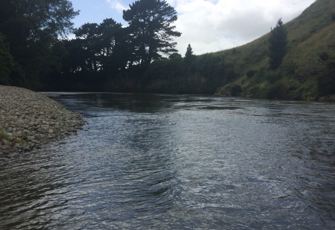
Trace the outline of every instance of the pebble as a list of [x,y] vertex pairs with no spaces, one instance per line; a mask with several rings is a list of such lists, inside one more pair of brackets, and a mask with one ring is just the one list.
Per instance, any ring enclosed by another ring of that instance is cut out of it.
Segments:
[[23,152],[37,148],[44,144],[63,137],[74,132],[82,127],[84,123],[82,117],[78,114],[67,110],[62,105],[42,94],[31,91],[23,88],[3,86],[0,85],[0,153]]

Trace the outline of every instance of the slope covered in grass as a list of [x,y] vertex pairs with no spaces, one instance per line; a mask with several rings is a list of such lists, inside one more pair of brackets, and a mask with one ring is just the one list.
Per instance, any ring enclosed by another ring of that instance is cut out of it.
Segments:
[[[281,66],[278,70],[274,71],[269,70],[268,47],[268,34],[246,45],[230,50],[209,54],[215,57],[220,57],[225,59],[225,66],[231,66],[234,74],[233,78],[228,84],[224,84],[217,92],[220,95],[238,95],[250,97],[291,99],[303,99],[307,100],[326,99],[335,93],[334,67],[335,61],[335,0],[317,0],[297,18],[285,25],[288,33],[288,51]],[[200,55],[199,59],[204,58]]]

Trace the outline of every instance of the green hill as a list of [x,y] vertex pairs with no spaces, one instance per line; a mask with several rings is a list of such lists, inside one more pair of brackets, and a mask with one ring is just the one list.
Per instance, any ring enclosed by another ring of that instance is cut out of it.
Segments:
[[246,45],[233,49],[205,55],[199,57],[200,60],[209,55],[213,57],[222,58],[225,60],[225,66],[231,66],[234,74],[233,79],[225,84],[217,90],[217,95],[234,96],[238,96],[266,98],[294,99],[315,100],[323,100],[330,99],[335,92],[335,1],[333,0],[317,0],[297,18],[285,25],[288,33],[288,51],[280,68],[275,71],[270,71],[268,65],[269,61],[268,56],[268,34]]
[[[335,100],[335,0],[317,0],[298,17],[285,25],[288,37],[287,52],[282,63],[280,57],[272,71],[269,67],[269,43],[270,33],[263,36],[258,39],[243,46],[224,51],[196,56],[191,53],[185,58],[175,52],[168,58],[158,54],[157,47],[165,43],[143,39],[136,40],[136,36],[131,35],[132,29],[124,28],[113,20],[104,21],[109,25],[85,24],[80,31],[84,33],[72,40],[60,40],[57,34],[64,30],[71,29],[71,23],[62,24],[63,20],[70,20],[76,14],[71,7],[65,16],[62,11],[54,23],[61,25],[47,29],[43,26],[45,21],[54,19],[52,12],[39,3],[35,6],[41,8],[46,17],[40,18],[34,14],[38,11],[25,8],[15,2],[4,5],[0,20],[0,83],[23,86],[41,90],[100,91],[148,92],[167,93],[189,93],[216,94],[226,96],[239,96],[257,98],[312,100]],[[155,55],[144,52],[148,45],[155,47],[153,51]],[[166,47],[174,46],[168,42]]]

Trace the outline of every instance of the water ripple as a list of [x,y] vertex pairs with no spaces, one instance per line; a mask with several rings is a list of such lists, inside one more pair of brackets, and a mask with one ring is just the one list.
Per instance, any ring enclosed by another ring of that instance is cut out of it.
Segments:
[[87,122],[83,130],[65,140],[45,146],[41,149],[27,154],[0,155],[0,229],[335,229],[335,104],[288,102],[193,96],[101,94],[86,94],[52,94],[55,98],[69,107],[82,113]]

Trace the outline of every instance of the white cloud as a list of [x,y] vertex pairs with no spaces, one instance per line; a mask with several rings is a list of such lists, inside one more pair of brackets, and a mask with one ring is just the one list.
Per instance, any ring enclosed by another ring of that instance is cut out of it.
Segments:
[[128,9],[126,8],[128,7],[119,0],[106,0],[106,1],[110,6],[113,9],[119,12],[120,13],[124,12],[122,11],[124,10]]
[[179,17],[176,25],[178,31],[182,32],[182,37],[178,38],[178,49],[181,53],[185,52],[187,44],[190,42],[196,54],[217,51],[241,45],[258,37],[269,31],[280,17],[286,22],[297,16],[315,0],[166,0],[177,10]]

